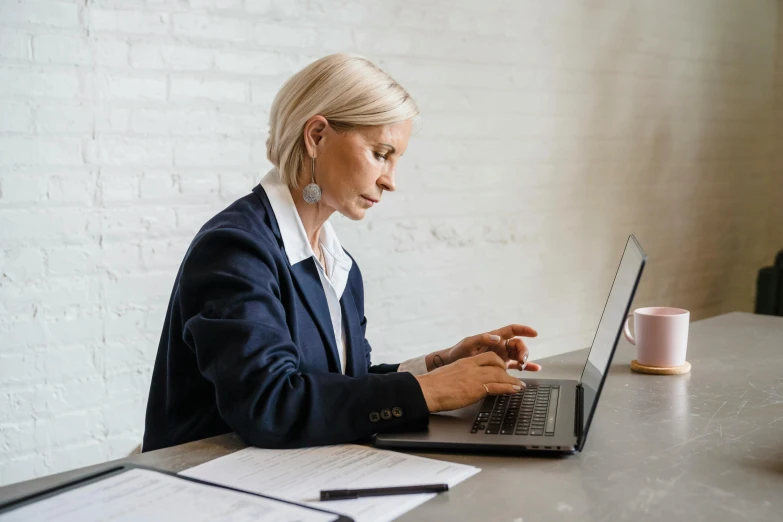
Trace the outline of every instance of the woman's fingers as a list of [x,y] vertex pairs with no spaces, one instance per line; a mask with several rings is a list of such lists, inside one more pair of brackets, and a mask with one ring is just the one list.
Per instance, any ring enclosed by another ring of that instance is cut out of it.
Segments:
[[478,376],[482,383],[489,385],[490,384],[494,384],[518,386],[523,386],[524,384],[521,380],[508,373],[504,365],[502,369],[491,366],[481,368],[481,372]]
[[[463,345],[468,349],[470,354],[474,355],[487,351],[495,351],[503,360],[518,360],[524,363],[520,357],[522,357],[522,352],[526,353],[527,349],[521,337],[535,337],[538,335],[536,331],[530,327],[523,325],[513,324],[499,329],[469,337],[463,341]],[[514,353],[520,354],[516,357]]]
[[522,364],[526,363],[529,356],[529,351],[523,339],[519,337],[510,338],[506,343],[506,350],[509,359],[517,361]]
[[516,336],[529,337],[536,337],[538,334],[536,330],[529,326],[517,324],[511,324],[487,333],[491,334],[498,335],[504,339],[508,339]]
[[484,347],[492,347],[503,342],[503,338],[499,335],[488,332],[469,337],[465,340],[469,345],[472,349]]
[[493,351],[489,351],[470,358],[474,360],[477,365],[482,366],[496,366],[501,368],[504,370],[507,368],[505,362],[498,354]]
[[508,373],[506,369],[514,369],[521,370],[524,364],[526,371],[537,371],[541,370],[541,366],[535,362],[523,363],[517,360],[512,360],[507,364],[499,355],[492,351],[489,351],[471,358],[474,362],[484,370],[480,378],[483,382],[490,394],[511,394],[516,392],[525,387],[524,382]]
[[470,358],[479,366],[496,366],[505,370],[509,369],[520,370],[535,372],[542,369],[541,365],[533,362],[527,362],[528,358],[528,352],[526,347],[521,339],[513,339],[509,341],[510,348],[516,344],[521,343],[522,348],[515,347],[513,354],[509,354],[509,357],[502,357],[494,351],[488,351]]
[[487,377],[486,387],[494,394],[515,393],[525,387],[525,383],[519,379],[509,374],[505,369],[499,372],[494,367],[490,369],[490,373]]
[[489,383],[485,385],[490,395],[513,394],[515,393],[524,387],[524,384],[517,388],[510,384],[493,383]]
[[511,369],[521,371],[527,371],[536,372],[542,369],[541,365],[533,362],[529,362],[525,364],[521,364],[517,361],[509,361],[507,364],[508,369]]

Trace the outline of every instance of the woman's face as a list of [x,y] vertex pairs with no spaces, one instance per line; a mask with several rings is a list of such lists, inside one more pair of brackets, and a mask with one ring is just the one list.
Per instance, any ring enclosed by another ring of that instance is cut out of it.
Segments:
[[[322,116],[313,116],[305,126],[305,137],[311,157],[315,151],[315,178],[322,190],[321,204],[354,220],[361,220],[368,209],[381,201],[383,191],[395,191],[395,173],[398,160],[407,148],[412,126],[411,120],[383,126],[361,127],[348,131],[335,131]],[[305,158],[305,184],[311,181],[312,158]]]

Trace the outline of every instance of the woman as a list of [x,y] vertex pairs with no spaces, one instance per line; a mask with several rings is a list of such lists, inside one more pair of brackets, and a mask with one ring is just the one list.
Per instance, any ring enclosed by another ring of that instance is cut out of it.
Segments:
[[367,339],[362,276],[353,258],[343,250],[328,219],[335,211],[358,221],[388,192],[395,191],[395,168],[407,147],[417,107],[406,91],[384,72],[362,57],[339,54],[320,59],[290,78],[277,94],[271,109],[267,156],[274,166],[257,187],[206,223],[191,243],[176,278],[157,355],[148,402],[143,450],[148,451],[234,431],[250,444],[270,448],[286,448],[351,442],[379,432],[426,427],[430,413],[464,407],[490,394],[514,393],[524,385],[506,369],[540,370],[539,365],[527,362],[528,352],[522,337],[536,337],[534,329],[516,324],[464,339],[454,346],[398,365],[372,365]]

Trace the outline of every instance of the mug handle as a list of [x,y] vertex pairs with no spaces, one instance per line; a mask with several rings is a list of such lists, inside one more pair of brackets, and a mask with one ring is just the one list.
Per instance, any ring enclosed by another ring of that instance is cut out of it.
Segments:
[[623,330],[625,337],[631,344],[635,346],[636,344],[634,336],[630,333],[629,323],[630,319],[634,316],[634,312],[628,314],[624,323]]

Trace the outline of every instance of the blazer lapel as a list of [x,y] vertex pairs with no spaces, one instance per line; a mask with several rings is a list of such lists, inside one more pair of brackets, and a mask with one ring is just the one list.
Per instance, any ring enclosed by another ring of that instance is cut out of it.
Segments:
[[330,371],[341,374],[341,368],[326,298],[314,260],[310,258],[291,266],[291,272],[300,293],[300,296],[308,308],[315,321],[328,349]]
[[343,319],[343,327],[345,328],[346,348],[348,361],[346,365],[346,374],[355,377],[361,376],[367,373],[366,357],[364,345],[364,338],[354,299],[349,289],[344,292],[340,301]]
[[341,373],[341,367],[335,341],[327,302],[315,262],[312,258],[300,262],[293,266],[288,261],[279,227],[267,195],[260,183],[253,190],[265,209],[272,230],[283,253],[301,297],[313,318],[327,347],[327,353],[329,361],[329,368],[331,372]]

